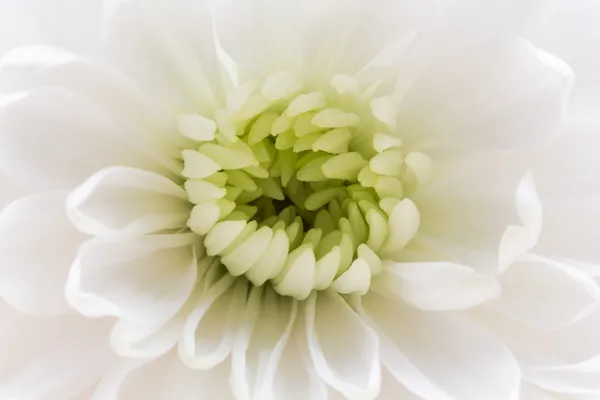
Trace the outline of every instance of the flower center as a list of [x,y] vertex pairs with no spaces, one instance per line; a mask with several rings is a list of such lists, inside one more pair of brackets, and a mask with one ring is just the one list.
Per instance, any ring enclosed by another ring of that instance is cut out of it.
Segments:
[[419,213],[414,203],[406,197],[430,174],[431,162],[427,156],[416,152],[405,154],[401,141],[394,132],[393,106],[387,98],[371,99],[351,76],[336,76],[325,91],[307,91],[297,76],[278,72],[259,84],[248,83],[239,87],[227,97],[227,107],[216,112],[213,119],[194,114],[181,116],[179,127],[181,133],[195,142],[194,148],[183,150],[185,188],[194,207],[188,221],[188,228],[202,236],[207,255],[220,257],[220,261],[233,276],[244,276],[257,287],[270,281],[278,294],[304,299],[314,290],[332,289],[343,294],[365,294],[370,287],[371,277],[382,270],[382,260],[394,259],[413,237],[419,227]]

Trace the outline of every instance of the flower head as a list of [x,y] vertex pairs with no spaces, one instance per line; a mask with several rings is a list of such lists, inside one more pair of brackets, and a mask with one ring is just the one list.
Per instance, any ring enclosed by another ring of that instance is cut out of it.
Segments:
[[[599,310],[598,252],[580,226],[599,216],[594,135],[581,135],[595,123],[585,91],[586,69],[575,61],[575,72],[583,71],[584,89],[575,86],[569,57],[553,36],[570,12],[579,15],[578,2],[555,14],[550,6],[487,1],[477,5],[467,1],[225,0],[136,0],[78,3],[62,0],[66,8],[52,11],[48,25],[62,27],[72,11],[78,15],[66,39],[48,44],[37,37],[8,50],[0,61],[0,169],[6,178],[6,205],[0,216],[0,317],[7,332],[0,340],[0,398],[47,399],[152,399],[233,398],[237,400],[328,399],[526,400],[546,396],[598,395]],[[8,1],[1,5],[22,18],[33,18],[32,0]]]

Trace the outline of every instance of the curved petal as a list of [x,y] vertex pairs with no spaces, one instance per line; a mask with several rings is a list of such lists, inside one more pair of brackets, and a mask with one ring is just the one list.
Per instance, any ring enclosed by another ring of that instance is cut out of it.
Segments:
[[266,0],[240,3],[233,0],[217,2],[216,17],[216,27],[219,40],[232,59],[264,76],[283,70],[289,72],[300,72],[314,84],[326,83],[336,74],[356,74],[388,46],[407,43],[422,26],[433,9],[433,2],[393,1],[383,0],[369,1],[363,0],[353,1],[335,0],[326,2],[311,0],[300,2]]
[[524,374],[525,378],[534,384],[548,391],[575,395],[576,394],[600,394],[600,372],[596,371],[591,372],[587,371],[581,371],[565,369],[545,369],[540,368],[536,369],[525,369]]
[[58,192],[41,192],[17,200],[6,207],[0,215],[0,296],[13,306],[23,312],[38,314],[54,314],[68,312],[70,309],[64,298],[64,289],[70,265],[75,258],[78,247],[85,237],[71,225],[64,211],[66,193]]
[[66,295],[70,304],[81,313],[89,317],[116,316],[133,324],[160,327],[177,313],[189,296],[196,282],[197,264],[192,245],[196,239],[192,234],[172,234],[170,235],[158,235],[116,240],[102,239],[92,239],[82,245],[70,272],[66,288]]
[[325,291],[317,293],[312,293],[305,303],[305,321],[308,346],[315,370],[326,383],[343,394],[349,399],[375,399],[379,394],[381,380],[379,354],[379,342],[378,337],[337,293]]
[[372,289],[387,297],[404,301],[419,309],[433,311],[442,311],[468,309],[498,297],[501,289],[500,285],[494,277],[476,272],[474,269],[458,264],[439,262],[425,262],[421,263],[398,263],[386,266],[381,274],[373,278]]
[[451,149],[503,149],[526,148],[549,142],[557,137],[561,130],[561,124],[567,101],[574,79],[573,73],[567,65],[559,59],[534,47],[525,41],[514,39],[496,39],[465,49],[455,50],[454,54],[430,61],[424,68],[424,72],[407,88],[401,88],[395,95],[402,100],[398,112],[399,126],[407,136],[406,144],[418,149],[436,148]]
[[483,329],[464,316],[452,313],[425,313],[386,299],[374,293],[363,297],[362,304],[364,316],[371,320],[382,340],[382,361],[392,374],[410,390],[426,398],[478,400],[483,399],[497,400],[518,399],[519,394],[520,370],[510,351]]
[[273,400],[274,379],[284,350],[291,334],[296,319],[298,304],[295,300],[280,297],[269,288],[263,295],[262,287],[254,287],[251,291],[244,314],[245,320],[234,345],[232,356],[232,372],[231,379],[233,391],[239,399]]
[[0,4],[0,24],[3,39],[0,43],[0,54],[8,48],[29,44],[49,44],[80,52],[90,52],[96,48],[101,33],[102,11],[103,2],[99,0],[92,0],[82,3],[76,0],[58,0],[51,3],[40,0],[3,0]]
[[272,400],[306,400],[304,399],[324,400],[328,399],[327,387],[313,367],[311,362],[308,358],[309,351],[305,338],[304,325],[300,319],[297,319],[292,330],[291,336],[284,348],[273,382],[273,389]]
[[20,313],[0,300],[0,354],[0,398],[13,398],[39,400],[61,400],[70,398],[85,390],[96,381],[115,359],[109,348],[106,338],[109,325],[104,321],[91,321],[76,315],[68,315],[52,317],[33,317]]
[[107,33],[102,46],[102,54],[106,61],[121,71],[150,97],[159,99],[169,109],[178,113],[199,113],[212,117],[214,112],[224,101],[225,90],[228,86],[223,68],[217,57],[212,19],[208,11],[209,1],[203,0],[135,0],[121,3],[116,6],[107,22]]
[[[236,282],[233,276],[225,274],[203,293],[186,319],[178,349],[181,358],[185,364],[192,368],[199,369],[210,369],[223,362],[231,353],[234,340],[237,334],[246,301],[247,282],[241,279]],[[215,268],[222,267],[218,264]]]
[[38,190],[49,189],[70,189],[101,168],[114,165],[134,166],[152,171],[165,172],[164,167],[160,166],[136,146],[124,134],[121,127],[109,115],[104,113],[84,98],[80,97],[65,89],[50,87],[28,92],[0,108],[0,166],[10,178],[22,182],[22,186]]
[[557,141],[537,154],[533,161],[533,171],[544,207],[544,228],[541,233],[539,244],[534,248],[535,252],[553,258],[564,258],[578,260],[598,265],[600,258],[600,248],[595,240],[600,234],[600,226],[589,221],[600,213],[600,176],[597,172],[600,167],[600,160],[598,156],[600,149],[600,123],[594,114],[586,118],[582,117],[569,118],[565,125],[565,134]]
[[556,329],[568,326],[588,316],[598,305],[600,301],[600,290],[592,278],[587,274],[571,266],[555,261],[531,255],[523,258],[514,263],[506,272],[499,276],[499,281],[502,286],[502,295],[495,301],[488,305],[505,315],[515,319],[524,324],[531,325],[544,329]]
[[557,2],[545,24],[539,28],[533,37],[536,44],[560,57],[572,67],[576,74],[577,79],[574,90],[569,102],[569,114],[577,117],[596,116],[600,101],[600,81],[597,72],[600,67],[600,58],[597,51],[600,45],[600,39],[597,34],[597,22],[600,15],[600,3],[596,0],[571,0]]
[[[490,162],[472,159],[473,163],[469,166],[463,165],[455,171],[450,171],[423,189],[415,201],[421,214],[421,225],[414,242],[433,254],[437,254],[435,259],[451,260],[474,268],[479,271],[490,273],[502,272],[521,255],[533,247],[537,242],[542,226],[542,207],[531,174],[527,174],[519,182],[513,179],[520,169],[515,165],[516,171],[508,171],[504,174],[500,173],[501,163],[504,158],[500,157]],[[485,180],[499,178],[491,182]]]
[[484,306],[472,313],[479,323],[495,333],[498,338],[509,347],[521,365],[535,367],[562,367],[569,364],[578,364],[586,362],[600,356],[600,344],[597,333],[600,329],[600,307],[596,307],[590,315],[561,329],[550,330],[527,324],[527,325],[499,313],[494,313],[491,309]]
[[[223,363],[213,368],[206,370],[195,370],[182,363],[180,359],[174,359],[171,364],[166,373],[164,384],[161,390],[161,400],[198,400],[204,396],[201,394],[206,394],[212,398],[221,400],[234,400],[231,384],[228,379],[229,367],[229,363]],[[138,399],[136,397],[132,397],[132,400]]]
[[127,235],[142,235],[167,230],[184,228],[192,207],[187,201],[187,195],[183,189],[165,177],[149,172],[126,167],[113,167],[99,171],[70,193],[67,203],[67,212],[72,222],[83,232],[96,236]]

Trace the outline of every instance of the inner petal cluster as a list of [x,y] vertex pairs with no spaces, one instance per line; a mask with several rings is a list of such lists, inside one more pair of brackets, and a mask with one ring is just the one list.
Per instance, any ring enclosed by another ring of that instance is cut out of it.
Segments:
[[196,114],[180,116],[179,131],[195,143],[193,147],[183,150],[185,188],[193,207],[187,226],[201,237],[208,256],[217,257],[232,276],[244,276],[257,287],[270,282],[277,293],[300,299],[306,299],[312,291],[330,288],[342,294],[365,294],[369,289],[372,276],[379,273],[385,260],[395,258],[418,231],[420,217],[416,205],[408,198],[431,173],[431,161],[425,154],[405,151],[396,130],[392,102],[387,98],[373,98],[350,76],[337,75],[324,91],[307,90],[298,77],[281,71],[259,83],[251,82],[240,86],[228,95],[226,108],[217,111],[212,119]]

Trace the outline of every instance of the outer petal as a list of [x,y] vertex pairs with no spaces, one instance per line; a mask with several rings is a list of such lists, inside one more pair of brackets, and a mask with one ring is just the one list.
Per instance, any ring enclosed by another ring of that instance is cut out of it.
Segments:
[[185,222],[188,218],[191,207],[187,201],[187,195],[183,189],[165,177],[153,173],[126,167],[114,167],[101,170],[81,185],[71,193],[67,202],[67,213],[79,230],[95,236],[126,235],[140,235],[181,228],[185,227]]
[[499,299],[489,305],[496,310],[527,325],[531,325],[544,329],[555,329],[565,327],[588,316],[598,305],[600,298],[600,289],[591,277],[575,268],[559,262],[535,256],[528,256],[521,259],[514,264],[503,274],[499,278],[502,289],[502,294]]
[[[223,362],[231,353],[234,341],[241,322],[246,300],[247,282],[242,280],[235,281],[233,276],[226,274],[206,289],[195,305],[185,321],[178,349],[181,360],[190,367],[197,369],[208,369],[213,368]],[[222,268],[218,263],[214,269]]]
[[600,248],[595,240],[600,234],[600,225],[590,222],[600,216],[600,176],[598,172],[600,165],[600,123],[593,114],[588,117],[573,117],[568,120],[565,127],[565,135],[550,146],[539,152],[534,160],[534,173],[544,207],[544,228],[541,233],[539,245],[534,249],[537,253],[558,258],[574,259],[598,265],[600,258]]
[[106,340],[109,325],[103,321],[90,321],[75,315],[55,317],[31,317],[21,313],[0,301],[0,324],[2,328],[0,336],[0,398],[12,398],[38,400],[64,400],[75,396],[93,384],[114,359]]
[[433,311],[442,311],[466,309],[496,298],[500,295],[501,287],[494,277],[477,272],[471,268],[457,264],[438,262],[422,263],[401,263],[385,266],[383,273],[373,278],[372,289],[391,299],[403,300],[419,309]]
[[159,235],[120,240],[93,239],[81,246],[78,256],[70,272],[66,290],[66,294],[70,304],[80,312],[89,317],[98,317],[107,315],[116,316],[129,323],[131,329],[141,326],[157,330],[177,313],[189,296],[196,280],[197,264],[192,245],[195,237],[185,234],[173,235]]
[[335,0],[326,2],[311,0],[301,2],[264,0],[240,3],[233,0],[217,2],[217,30],[219,41],[235,61],[264,75],[278,71],[301,72],[314,84],[325,83],[337,73],[356,74],[389,45],[405,45],[422,26],[433,9],[432,2],[394,1],[383,0],[369,1],[363,0],[351,1]]
[[0,109],[0,166],[13,180],[21,182],[23,186],[38,190],[47,188],[58,189],[70,189],[101,168],[112,165],[129,165],[161,172],[166,171],[132,143],[131,138],[125,137],[120,127],[111,116],[104,113],[85,99],[77,96],[67,90],[56,88],[45,88],[19,96]]
[[292,334],[285,347],[274,379],[273,396],[273,400],[303,400],[305,399],[324,400],[328,399],[327,387],[313,367],[309,355],[309,349],[304,338],[304,325],[298,320],[294,326]]
[[596,0],[572,0],[559,2],[545,22],[532,36],[535,43],[541,47],[565,60],[575,70],[577,81],[569,105],[569,114],[577,117],[586,116],[595,116],[600,103],[600,79],[597,72],[600,67],[600,58],[597,51],[600,45],[600,39],[597,33],[597,22],[600,15],[600,2]]
[[522,148],[549,142],[559,134],[566,102],[574,81],[573,73],[567,65],[557,58],[534,47],[530,44],[520,40],[503,39],[484,43],[472,48],[463,49],[443,58],[430,60],[420,77],[407,87],[399,86],[395,95],[401,102],[398,114],[399,126],[408,138],[407,143],[416,148],[474,149]]
[[[436,259],[451,260],[474,268],[480,271],[495,273],[503,271],[522,254],[532,248],[536,243],[542,227],[542,206],[536,192],[532,177],[529,173],[519,181],[515,178],[519,172],[519,164],[513,164],[514,170],[503,168],[502,162],[513,161],[509,158],[487,156],[488,162],[472,157],[459,166],[448,164],[448,170],[417,194],[415,201],[421,214],[421,225],[414,241],[425,252],[438,255]],[[443,163],[440,168],[447,167]]]
[[519,367],[512,355],[505,347],[485,331],[463,316],[449,313],[424,313],[386,299],[375,293],[362,297],[363,314],[372,321],[382,340],[382,361],[392,374],[410,390],[423,397],[434,399],[486,399],[495,400],[518,399],[520,375]]
[[313,293],[308,299],[305,306],[305,320],[308,346],[315,370],[324,381],[350,399],[374,399],[379,395],[381,381],[379,355],[379,341],[377,336],[338,294],[328,291]]
[[6,207],[0,215],[0,296],[17,309],[27,313],[53,314],[67,312],[69,308],[64,298],[64,288],[67,278],[68,270],[84,237],[73,228],[64,211],[66,194],[59,192],[42,192],[17,200]]
[[483,307],[472,314],[477,318],[478,322],[494,332],[511,350],[523,366],[546,367],[562,367],[568,364],[579,364],[600,356],[600,344],[597,333],[600,329],[600,308],[596,307],[590,315],[561,329],[551,330],[537,327],[530,324],[526,325],[497,313],[493,313],[489,308]]
[[41,0],[3,0],[0,4],[0,32],[1,36],[0,45],[0,55],[7,49],[16,46],[28,44],[50,44],[76,51],[90,51],[94,49],[100,36],[102,17],[102,0],[92,0],[82,3],[76,0],[58,0],[51,3]]
[[270,289],[263,294],[262,286],[251,290],[244,314],[246,319],[240,330],[233,349],[231,382],[233,391],[239,399],[245,399],[268,400],[273,399],[274,379],[284,350],[290,337],[296,319],[298,303],[290,298],[278,298],[277,294]]
[[134,0],[118,3],[108,21],[107,34],[103,44],[102,53],[107,62],[119,69],[150,97],[159,99],[166,106],[177,113],[198,112],[210,117],[224,100],[224,90],[227,86],[223,67],[217,57],[212,20],[208,10],[208,0]]

